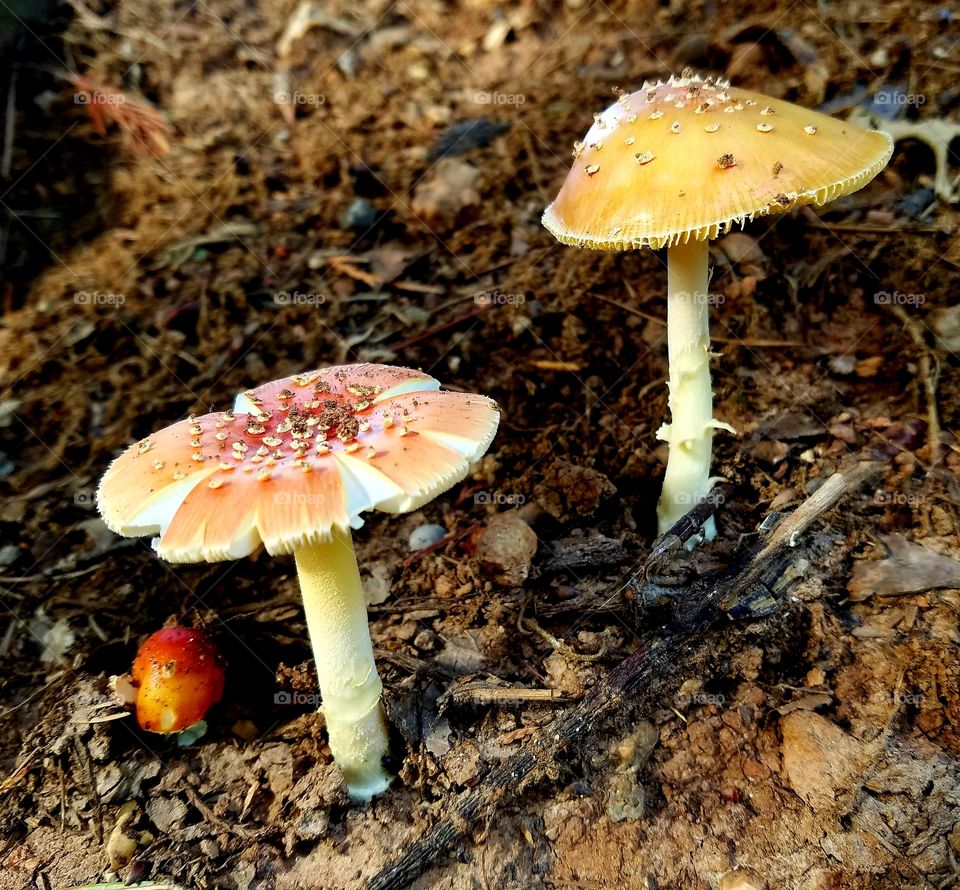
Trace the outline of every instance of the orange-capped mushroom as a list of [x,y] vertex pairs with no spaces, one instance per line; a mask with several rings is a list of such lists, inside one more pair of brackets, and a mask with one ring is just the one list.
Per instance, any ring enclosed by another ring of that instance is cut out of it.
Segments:
[[107,527],[121,535],[156,535],[154,546],[160,557],[179,563],[233,559],[248,555],[263,545],[270,554],[294,554],[317,669],[330,745],[353,798],[365,801],[388,786],[390,779],[381,762],[389,744],[381,699],[382,685],[373,659],[364,598],[350,531],[362,525],[361,513],[373,508],[397,514],[417,509],[465,477],[472,463],[486,452],[499,424],[499,409],[485,396],[439,390],[439,382],[420,371],[379,365],[361,364],[319,369],[268,383],[238,395],[232,410],[187,418],[133,445],[110,466],[98,489],[98,505]]
[[218,650],[213,643],[202,631],[183,627],[168,627],[160,630],[149,636],[140,647],[133,664],[132,679],[136,689],[136,714],[138,723],[143,729],[160,734],[176,733],[189,728],[203,719],[210,707],[221,700],[224,688],[224,670]]
[[[618,90],[618,100],[596,118],[582,142],[574,143],[574,163],[554,202],[543,212],[543,224],[561,243],[597,249],[668,248],[668,302],[669,402],[671,422],[662,426],[657,436],[669,444],[669,456],[658,511],[660,533],[665,532],[711,490],[710,464],[714,429],[734,429],[713,418],[708,319],[708,241],[758,216],[782,213],[802,203],[819,206],[861,188],[883,170],[893,151],[889,135],[733,86],[727,81],[685,73],[650,84],[629,95]],[[713,518],[703,527],[706,538],[714,536]]]

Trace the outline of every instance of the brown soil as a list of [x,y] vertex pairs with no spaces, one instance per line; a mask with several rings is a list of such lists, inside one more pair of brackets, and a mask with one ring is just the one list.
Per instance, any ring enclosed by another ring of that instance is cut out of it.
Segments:
[[[5,313],[0,331],[2,543],[0,577],[0,888],[65,887],[108,881],[120,834],[139,842],[119,878],[227,888],[355,887],[377,872],[552,716],[635,649],[644,627],[614,594],[649,551],[664,453],[654,436],[665,415],[664,257],[653,252],[591,253],[558,246],[538,222],[568,168],[570,147],[617,88],[690,65],[811,107],[832,100],[841,114],[884,84],[897,85],[921,119],[951,115],[955,101],[957,21],[932,4],[668,3],[317,2],[315,28],[281,41],[297,3],[81,3],[65,32],[18,44],[2,76],[18,71],[9,176],[4,182]],[[957,210],[941,202],[920,219],[901,203],[931,183],[933,159],[920,143],[904,143],[874,184],[818,213],[799,211],[757,223],[715,250],[716,414],[740,432],[716,437],[716,473],[734,482],[736,494],[719,512],[721,539],[700,558],[723,565],[766,513],[792,507],[840,465],[865,456],[886,461],[881,484],[845,500],[801,546],[809,564],[774,616],[712,634],[709,675],[678,657],[659,708],[626,707],[552,770],[417,882],[416,887],[939,888],[956,885],[960,852],[960,590],[922,588],[884,597],[847,595],[856,564],[886,555],[882,536],[896,533],[946,556],[960,556],[958,362],[929,329],[949,323],[958,283]],[[384,361],[425,368],[451,387],[490,394],[504,409],[500,434],[475,476],[412,517],[371,516],[356,538],[362,570],[390,594],[371,608],[371,627],[398,736],[399,783],[367,809],[349,806],[313,709],[278,703],[277,692],[313,691],[314,680],[291,561],[261,556],[238,563],[183,567],[160,563],[146,541],[122,542],[100,525],[92,500],[98,478],[123,446],[191,412],[226,407],[240,389],[305,369],[350,361]],[[190,749],[142,731],[115,704],[107,679],[128,670],[139,640],[170,620],[207,627],[228,660],[227,690],[204,738]],[[477,556],[477,541],[492,516],[519,506],[540,540],[528,578],[496,571]],[[459,675],[564,694],[560,702],[500,701],[436,707]],[[607,562],[552,572],[549,561],[597,534],[621,543]],[[453,533],[442,547],[411,559],[407,536],[426,521]],[[101,121],[75,101],[69,70],[111,100]],[[375,224],[352,230],[341,218],[356,197],[371,202]],[[931,443],[924,378],[935,374],[941,438]],[[874,299],[878,291],[922,296],[896,311]],[[488,124],[458,137],[448,127],[481,116]],[[463,153],[437,160],[440,137]],[[583,609],[553,608],[581,596]]]

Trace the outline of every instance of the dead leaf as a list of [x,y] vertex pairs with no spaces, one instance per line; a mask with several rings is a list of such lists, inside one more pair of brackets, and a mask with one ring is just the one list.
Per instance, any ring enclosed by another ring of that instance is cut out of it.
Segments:
[[777,440],[764,440],[755,444],[752,449],[752,454],[759,460],[775,465],[783,461],[789,455],[789,447],[785,442]]
[[816,812],[845,812],[861,784],[860,778],[869,758],[869,748],[827,719],[810,711],[797,711],[781,719],[783,771],[789,786]]
[[539,731],[538,727],[526,726],[502,734],[497,740],[500,745],[508,745],[516,742],[521,741],[536,735]]
[[779,714],[784,715],[801,710],[810,711],[822,706],[831,704],[833,700],[830,694],[822,692],[816,692],[807,694],[793,700],[777,709]]
[[476,187],[481,172],[469,163],[453,158],[445,158],[436,165],[433,171],[417,185],[412,204],[413,211],[428,222],[440,220],[452,222],[460,210],[479,203],[481,199]]
[[444,637],[444,648],[435,656],[435,661],[441,666],[458,675],[473,673],[481,669],[484,664],[484,658],[481,652],[479,642],[479,633],[475,631],[467,631],[463,637]]
[[731,263],[737,264],[745,262],[754,263],[762,263],[766,261],[766,256],[760,247],[756,239],[745,233],[735,232],[725,236],[717,241],[717,245]]
[[856,361],[856,373],[858,377],[865,378],[872,378],[878,374],[885,361],[884,356],[873,356]]
[[960,587],[960,560],[944,556],[928,548],[908,541],[900,535],[889,535],[882,540],[890,550],[890,556],[881,560],[861,560],[854,565],[853,575],[848,584],[848,591],[852,601],[863,601],[873,595],[884,596],[893,596],[935,589]]
[[106,852],[110,862],[110,868],[114,871],[118,871],[127,865],[133,858],[136,853],[138,846],[146,846],[154,840],[153,835],[147,831],[140,831],[133,826],[141,818],[142,812],[136,801],[128,801],[120,807],[117,820],[106,845]]
[[936,336],[938,346],[950,352],[960,352],[960,305],[937,309],[930,313],[930,325]]

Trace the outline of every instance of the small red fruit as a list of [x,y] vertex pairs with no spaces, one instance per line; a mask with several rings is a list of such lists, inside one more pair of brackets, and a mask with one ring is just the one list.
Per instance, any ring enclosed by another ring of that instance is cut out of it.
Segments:
[[211,641],[202,631],[183,627],[170,627],[158,631],[147,638],[141,646],[133,663],[132,678],[137,687],[136,712],[138,723],[143,729],[157,733],[176,733],[197,723],[222,696],[224,685],[224,672],[219,652]]

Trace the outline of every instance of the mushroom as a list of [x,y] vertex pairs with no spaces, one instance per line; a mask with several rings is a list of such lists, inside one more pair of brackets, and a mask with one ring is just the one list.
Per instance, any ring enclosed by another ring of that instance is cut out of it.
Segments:
[[[596,117],[584,140],[575,144],[573,165],[555,200],[543,213],[543,224],[561,243],[595,249],[668,248],[667,336],[668,340],[670,422],[662,426],[657,436],[669,444],[669,456],[658,511],[659,532],[663,533],[711,491],[710,464],[714,429],[735,430],[713,417],[708,322],[708,242],[755,217],[784,212],[802,203],[820,206],[860,188],[877,175],[892,155],[891,137],[783,101],[731,87],[727,81],[694,75],[689,70],[664,82],[648,83],[630,96],[618,90],[618,101]],[[711,518],[702,531],[708,540],[716,534]]]
[[341,768],[351,797],[363,802],[387,788],[391,780],[381,761],[388,748],[387,728],[381,701],[382,685],[375,666],[351,530],[362,525],[361,513],[372,508],[398,514],[417,509],[462,479],[492,441],[500,419],[497,404],[484,396],[438,390],[439,382],[420,371],[363,363],[322,369],[271,382],[238,396],[232,410],[184,419],[135,444],[111,464],[98,489],[98,505],[106,526],[125,536],[155,535],[154,547],[161,558],[177,563],[226,560],[248,556],[262,544],[270,555],[294,554],[318,676],[331,751]]
[[132,679],[136,689],[135,703],[137,720],[142,729],[161,734],[178,733],[195,725],[203,719],[210,707],[221,699],[224,687],[224,671],[219,653],[212,641],[202,631],[176,626],[161,629],[148,637],[139,648],[132,667]]

